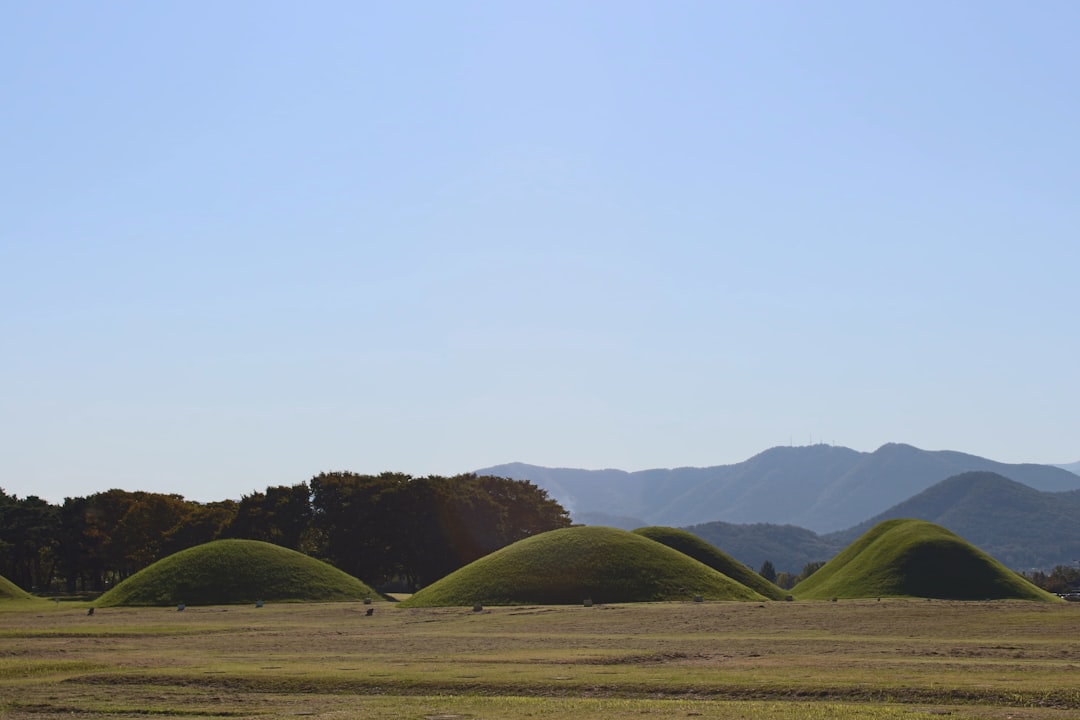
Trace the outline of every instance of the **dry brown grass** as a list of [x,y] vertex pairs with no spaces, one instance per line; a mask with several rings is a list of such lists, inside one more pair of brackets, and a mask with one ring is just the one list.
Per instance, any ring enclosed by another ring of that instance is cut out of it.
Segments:
[[377,603],[370,618],[361,604],[268,605],[263,607],[98,610],[94,616],[72,606],[37,605],[0,613],[0,717],[9,720],[65,718],[206,717],[480,717],[638,717],[644,713],[758,718],[821,717],[917,717],[923,713],[951,712],[954,717],[1062,718],[1079,716],[1080,605],[1048,605],[1020,602],[932,602],[895,600],[824,603],[685,603],[574,607],[500,607],[477,613],[463,609],[401,609]]

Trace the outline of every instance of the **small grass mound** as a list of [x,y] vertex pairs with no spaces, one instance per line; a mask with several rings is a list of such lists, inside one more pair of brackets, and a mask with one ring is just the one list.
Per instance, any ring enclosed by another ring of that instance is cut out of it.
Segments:
[[917,597],[960,600],[1013,599],[1053,601],[1058,599],[1033,585],[951,531],[929,522],[909,519],[897,519],[880,522],[791,591],[796,598],[824,600],[834,598]]
[[708,542],[687,531],[669,527],[651,526],[634,530],[633,532],[668,546],[718,571],[730,578],[773,600],[785,600],[788,593]]
[[476,561],[424,588],[402,603],[403,607],[539,604],[580,604],[587,599],[599,603],[689,600],[697,596],[704,599],[760,601],[766,598],[711,568],[659,543],[627,531],[610,528],[587,526],[555,530],[514,543]]
[[33,598],[30,594],[20,588],[5,577],[0,576],[0,601],[7,600],[25,600]]
[[377,593],[359,580],[325,563],[293,550],[260,541],[233,539],[216,541],[187,549],[165,558],[136,573],[101,596],[95,604],[102,607],[117,606],[164,606],[182,603],[193,605],[245,604],[259,601],[328,602],[377,597]]

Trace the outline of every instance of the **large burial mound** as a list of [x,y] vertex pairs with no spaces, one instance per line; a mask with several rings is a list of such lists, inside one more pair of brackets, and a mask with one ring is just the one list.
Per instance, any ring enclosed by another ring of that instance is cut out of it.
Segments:
[[686,600],[699,596],[706,599],[723,600],[765,600],[762,595],[673,549],[644,537],[624,530],[591,526],[560,529],[534,536],[505,547],[462,568],[419,591],[400,605],[409,607],[535,604],[580,604],[586,600],[605,603]]
[[798,599],[861,598],[898,596],[964,600],[992,599],[1057,600],[1054,596],[1041,590],[947,529],[926,521],[907,519],[897,519],[880,522],[791,591]]
[[372,589],[355,578],[325,563],[293,550],[260,541],[234,539],[216,541],[184,550],[161,560],[136,573],[100,597],[96,603],[100,606],[159,606],[183,603],[191,605],[244,604],[260,600],[273,601],[318,602],[352,600],[377,596]]
[[0,575],[0,601],[7,600],[20,600],[31,599],[32,596],[4,577]]
[[684,530],[667,527],[652,526],[637,529],[633,532],[670,547],[718,571],[770,599],[784,600],[788,593],[706,541]]

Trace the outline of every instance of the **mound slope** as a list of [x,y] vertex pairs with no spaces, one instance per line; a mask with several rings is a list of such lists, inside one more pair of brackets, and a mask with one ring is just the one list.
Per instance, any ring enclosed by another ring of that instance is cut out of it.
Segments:
[[0,576],[0,601],[5,600],[21,600],[33,598],[30,594],[26,592],[5,577]]
[[589,526],[555,530],[522,540],[475,561],[419,591],[400,605],[407,607],[534,604],[580,604],[585,598],[598,602],[636,602],[692,599],[695,595],[717,600],[765,600],[764,596],[678,551],[642,536],[620,529]]
[[131,576],[100,597],[96,604],[102,607],[125,605],[140,606],[157,606],[178,604],[203,605],[252,603],[258,600],[312,602],[355,600],[368,596],[377,597],[375,591],[357,579],[325,563],[293,550],[260,541],[232,539],[216,541],[184,550],[161,560]]
[[687,531],[669,527],[652,526],[635,529],[633,532],[672,548],[710,567],[770,599],[783,601],[787,596],[787,592],[767,580],[713,545]]
[[909,519],[895,519],[880,523],[869,530],[815,573],[797,585],[791,592],[798,599],[858,598],[899,596],[965,600],[992,599],[1057,600],[1054,596],[1041,590],[949,530],[929,522]]

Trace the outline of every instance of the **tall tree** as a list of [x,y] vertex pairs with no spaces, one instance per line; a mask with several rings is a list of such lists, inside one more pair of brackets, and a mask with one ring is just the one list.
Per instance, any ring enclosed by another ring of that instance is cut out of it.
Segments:
[[166,539],[178,528],[188,509],[182,496],[169,494],[149,493],[138,493],[139,497],[128,507],[127,511],[113,530],[113,542],[122,549],[123,571],[130,574],[148,566],[166,555]]
[[130,509],[145,493],[139,492],[131,492],[119,489],[111,489],[88,496],[84,511],[85,533],[89,542],[95,547],[95,551],[101,555],[102,573],[99,583],[99,590],[123,580],[138,569],[130,567],[129,560],[130,554],[121,536],[117,534],[117,528]]
[[777,574],[773,563],[769,560],[765,560],[758,574],[762,577],[770,582],[775,583],[777,582]]
[[547,491],[528,481],[492,476],[476,476],[476,481],[487,495],[499,506],[501,512],[498,543],[500,547],[539,533],[570,526],[571,520],[568,511],[548,495]]
[[3,543],[0,547],[5,559],[2,574],[25,590],[45,589],[51,582],[56,568],[59,528],[59,513],[57,507],[36,496],[28,496],[22,499],[5,495],[0,504],[0,526],[3,530]]
[[224,533],[237,514],[237,503],[231,499],[203,504],[192,501],[185,501],[183,513],[174,527],[166,532],[162,546],[163,554],[167,555],[224,537]]
[[7,519],[12,508],[17,502],[17,497],[8,494],[0,487],[0,574],[8,576],[11,571],[15,544],[9,528]]
[[82,497],[73,498],[67,497],[60,509],[59,550],[60,571],[64,577],[67,593],[90,590],[99,591],[105,590],[105,578],[106,562],[103,537],[94,523],[90,498]]
[[310,482],[314,526],[319,538],[318,554],[339,568],[369,583],[378,583],[395,574],[401,567],[400,547],[395,548],[394,541],[400,534],[399,523],[405,520],[402,508],[407,506],[401,495],[410,478],[403,474],[385,473],[378,476],[362,475],[346,472],[329,472],[315,476]]
[[256,492],[242,497],[236,508],[235,516],[224,532],[227,536],[268,542],[297,550],[311,549],[305,547],[311,526],[312,518],[311,491],[306,482],[293,486],[280,486],[268,487],[265,492]]

